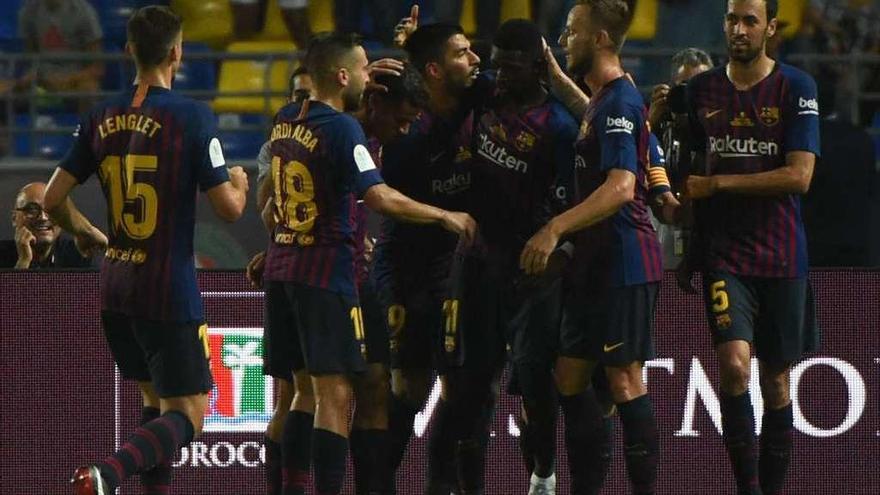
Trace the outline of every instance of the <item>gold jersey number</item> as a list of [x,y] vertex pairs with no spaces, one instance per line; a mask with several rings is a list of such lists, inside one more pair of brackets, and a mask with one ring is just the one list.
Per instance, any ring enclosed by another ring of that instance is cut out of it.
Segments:
[[278,223],[296,232],[307,233],[313,229],[318,213],[317,205],[314,201],[315,190],[313,177],[306,166],[300,162],[295,160],[287,162],[282,168],[280,156],[273,156],[271,167],[274,183],[275,216]]
[[143,240],[150,238],[156,229],[158,209],[158,195],[153,185],[149,182],[135,182],[135,172],[154,174],[157,170],[158,160],[156,155],[145,155],[129,154],[124,156],[107,155],[99,167],[99,175],[107,197],[113,232],[117,234],[123,232],[132,239]]

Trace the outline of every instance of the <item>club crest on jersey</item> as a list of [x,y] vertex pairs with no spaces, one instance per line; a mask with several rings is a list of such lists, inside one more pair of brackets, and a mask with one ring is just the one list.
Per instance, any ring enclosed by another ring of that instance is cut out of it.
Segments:
[[720,330],[726,330],[730,328],[732,324],[732,320],[729,314],[726,313],[715,316],[716,323],[716,327]]
[[507,142],[508,138],[507,134],[504,128],[501,124],[496,124],[489,127],[489,134],[494,137],[502,141]]
[[454,163],[460,163],[471,159],[472,155],[470,151],[467,147],[463,146],[459,146],[454,159]]
[[527,152],[531,151],[534,146],[536,142],[536,137],[532,134],[522,130],[516,138],[514,144],[517,149],[522,152]]
[[730,125],[733,127],[754,127],[754,121],[747,116],[745,112],[741,112],[731,120]]
[[780,119],[780,111],[779,107],[762,107],[761,112],[760,110],[759,118],[764,125],[770,127],[775,125],[779,123]]

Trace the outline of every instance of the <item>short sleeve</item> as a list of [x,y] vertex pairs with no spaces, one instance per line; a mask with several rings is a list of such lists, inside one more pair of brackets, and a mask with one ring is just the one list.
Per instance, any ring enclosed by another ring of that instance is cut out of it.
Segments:
[[641,109],[620,99],[616,99],[605,111],[599,112],[595,121],[595,126],[601,152],[601,158],[600,169],[605,172],[615,168],[627,170],[638,176],[638,145],[637,141],[641,128],[644,124]]
[[355,119],[347,115],[342,115],[338,125],[336,145],[331,148],[331,152],[335,155],[331,161],[335,164],[339,164],[342,176],[353,185],[353,190],[360,199],[369,188],[384,181],[369,151],[366,138],[362,129]]
[[700,76],[691,80],[687,87],[686,93],[686,97],[688,112],[688,121],[690,134],[689,147],[690,151],[699,152],[706,152],[706,136],[705,131],[698,117],[698,108],[699,104],[698,100],[699,88],[697,81]]
[[649,167],[665,167],[666,163],[665,154],[659,140],[655,134],[651,133],[649,135]]
[[262,146],[256,159],[257,168],[258,168],[257,184],[261,184],[268,174],[271,167],[271,141],[267,141]]
[[221,143],[218,137],[214,115],[207,106],[199,103],[194,114],[196,121],[192,127],[195,129],[193,147],[195,154],[194,161],[196,168],[197,181],[202,191],[206,191],[229,180],[229,176],[224,157]]
[[671,191],[671,186],[665,170],[666,161],[664,152],[660,142],[656,135],[649,133],[648,156],[649,160],[647,174],[648,178],[649,194],[652,197]]
[[92,141],[93,129],[91,123],[91,113],[81,120],[73,134],[74,138],[73,144],[59,164],[58,167],[66,171],[75,177],[80,184],[84,183],[97,169],[98,164],[91,145]]
[[786,93],[785,110],[783,121],[785,128],[785,137],[784,152],[807,151],[819,156],[820,152],[819,117],[819,106],[816,82],[805,73],[798,71],[791,74],[788,80],[788,89]]

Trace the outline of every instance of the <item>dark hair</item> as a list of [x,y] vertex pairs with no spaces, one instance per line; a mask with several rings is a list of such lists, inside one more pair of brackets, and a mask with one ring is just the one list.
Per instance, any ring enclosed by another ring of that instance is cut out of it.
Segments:
[[139,9],[132,15],[127,24],[127,38],[134,48],[134,55],[137,62],[141,67],[150,68],[160,65],[166,58],[181,31],[182,22],[180,17],[169,8],[164,6],[151,5]]
[[767,17],[767,23],[778,16],[778,0],[765,0],[766,13]]
[[410,61],[419,72],[423,72],[428,64],[441,61],[444,55],[447,41],[457,34],[464,34],[462,27],[458,25],[442,23],[437,23],[419,27],[407,40],[404,48],[408,55]]
[[305,75],[310,75],[305,65],[301,65],[295,69],[291,75],[289,81],[288,90],[288,94],[292,94],[294,90],[295,84],[295,78]]
[[417,108],[425,108],[428,103],[429,96],[422,77],[412,64],[406,62],[400,76],[385,74],[380,74],[375,77],[373,82],[386,87],[387,91],[383,93],[379,93],[382,98],[397,102],[407,101]]
[[518,51],[531,55],[541,56],[543,49],[543,40],[542,35],[538,27],[534,22],[523,19],[513,19],[507,21],[499,27],[493,40],[493,45],[498,48],[503,50]]
[[635,4],[635,0],[578,0],[578,4],[590,7],[590,16],[595,27],[606,31],[609,35],[614,46],[617,51],[621,49],[625,40],[626,34],[632,22]]
[[677,52],[671,59],[671,66],[674,77],[680,67],[696,67],[702,65],[712,68],[714,64],[710,55],[701,49],[690,47]]
[[309,46],[305,59],[305,66],[307,71],[316,83],[325,80],[337,70],[342,67],[354,48],[360,46],[360,38],[354,34],[332,33],[323,33],[314,37]]

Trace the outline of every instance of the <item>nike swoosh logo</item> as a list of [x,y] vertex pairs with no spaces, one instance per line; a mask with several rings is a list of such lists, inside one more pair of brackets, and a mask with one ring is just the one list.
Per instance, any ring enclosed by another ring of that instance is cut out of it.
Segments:
[[720,109],[719,110],[711,111],[712,112],[707,112],[705,116],[706,119],[710,119],[724,110]]
[[611,352],[616,349],[624,345],[624,342],[621,342],[610,346],[606,344],[603,347],[604,352],[607,353]]

